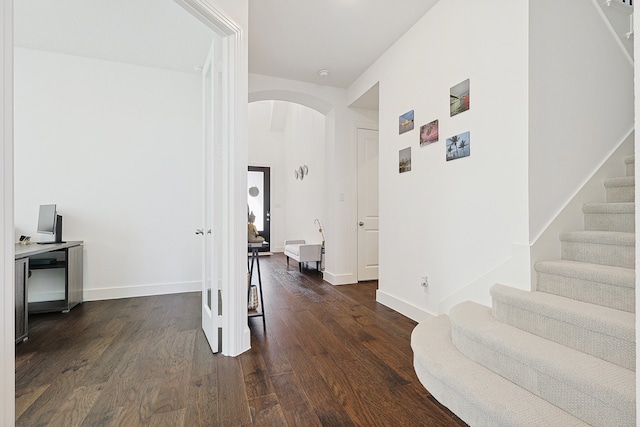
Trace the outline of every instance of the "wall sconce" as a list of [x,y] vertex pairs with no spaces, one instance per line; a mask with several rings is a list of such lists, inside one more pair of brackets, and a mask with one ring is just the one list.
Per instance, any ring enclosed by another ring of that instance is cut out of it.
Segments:
[[296,179],[298,179],[303,180],[305,175],[308,175],[308,169],[307,165],[302,165],[304,166],[300,166],[295,170],[294,171],[294,175]]

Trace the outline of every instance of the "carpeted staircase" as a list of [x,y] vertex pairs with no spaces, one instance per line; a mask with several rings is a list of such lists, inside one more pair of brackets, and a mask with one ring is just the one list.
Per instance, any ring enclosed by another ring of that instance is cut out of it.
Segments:
[[634,155],[625,158],[627,176],[605,181],[607,203],[588,204],[583,207],[585,231],[560,233],[562,260],[538,262],[536,291],[529,292],[497,284],[491,288],[492,308],[470,302],[457,305],[446,315],[440,315],[420,323],[413,332],[411,341],[414,354],[414,366],[419,379],[434,397],[472,426],[635,426],[635,260]]

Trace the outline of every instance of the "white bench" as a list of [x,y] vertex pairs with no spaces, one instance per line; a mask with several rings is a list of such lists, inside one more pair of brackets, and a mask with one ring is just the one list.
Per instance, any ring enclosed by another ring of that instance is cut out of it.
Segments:
[[287,267],[289,264],[289,259],[291,258],[298,261],[300,273],[302,270],[302,263],[316,262],[316,269],[319,269],[319,263],[321,260],[321,244],[306,244],[304,240],[285,240],[284,245],[284,253],[287,258]]

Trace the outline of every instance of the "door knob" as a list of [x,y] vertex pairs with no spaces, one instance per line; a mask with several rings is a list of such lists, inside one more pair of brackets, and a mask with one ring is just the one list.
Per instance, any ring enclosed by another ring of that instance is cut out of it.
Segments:
[[364,222],[360,221],[359,224],[359,226],[364,226]]
[[201,227],[199,230],[198,228],[195,232],[195,234],[198,234],[203,235],[204,233],[204,231]]

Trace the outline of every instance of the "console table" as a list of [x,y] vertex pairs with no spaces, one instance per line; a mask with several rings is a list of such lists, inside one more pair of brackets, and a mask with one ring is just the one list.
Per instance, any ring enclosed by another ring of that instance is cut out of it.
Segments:
[[250,267],[248,264],[249,274],[249,278],[248,282],[250,288],[253,276],[254,266],[254,260],[257,267],[258,284],[259,296],[259,310],[249,311],[248,316],[251,317],[262,317],[263,323],[263,327],[266,328],[266,324],[263,299],[261,278],[259,258],[259,249],[264,247],[268,247],[269,243],[267,242],[260,243],[248,243],[248,250],[251,251],[251,256]]
[[[66,243],[15,245],[15,293],[16,299],[15,303],[16,313],[16,343],[28,339],[28,314],[59,311],[65,313],[83,301],[83,241],[70,241]],[[30,270],[42,270],[44,269],[65,269],[65,277],[64,283],[65,297],[61,300],[28,303],[28,279]]]

